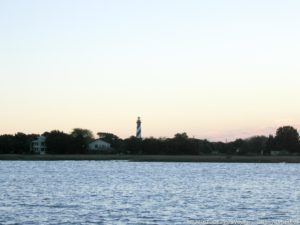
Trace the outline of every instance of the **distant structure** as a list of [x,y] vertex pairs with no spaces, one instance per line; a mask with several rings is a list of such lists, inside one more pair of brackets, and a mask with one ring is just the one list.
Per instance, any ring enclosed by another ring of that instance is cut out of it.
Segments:
[[107,152],[111,150],[111,146],[110,143],[108,143],[100,139],[98,139],[94,141],[90,143],[89,142],[88,148],[90,152],[95,152],[93,153],[100,152]]
[[46,146],[45,141],[46,143],[46,137],[44,136],[38,136],[35,140],[31,142],[30,148],[31,152],[32,152],[36,154],[45,154],[46,152],[47,147]]
[[136,136],[138,138],[142,138],[141,133],[141,122],[140,117],[138,117],[137,121],[136,124],[137,122]]

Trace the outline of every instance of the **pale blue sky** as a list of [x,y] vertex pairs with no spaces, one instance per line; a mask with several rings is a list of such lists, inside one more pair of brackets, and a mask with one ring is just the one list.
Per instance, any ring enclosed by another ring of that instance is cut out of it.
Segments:
[[210,1],[180,1],[176,0],[144,1],[95,1],[64,0],[32,1],[0,0],[0,73],[1,133],[14,133],[20,131],[28,133],[39,133],[56,129],[68,132],[75,127],[88,128],[95,132],[100,131],[112,132],[122,137],[127,137],[134,134],[136,117],[142,116],[143,136],[172,136],[177,132],[186,132],[191,136],[216,140],[222,140],[261,134],[273,133],[278,126],[289,124],[300,128],[300,105],[298,101],[300,94],[300,1],[269,0],[237,1],[214,0]]

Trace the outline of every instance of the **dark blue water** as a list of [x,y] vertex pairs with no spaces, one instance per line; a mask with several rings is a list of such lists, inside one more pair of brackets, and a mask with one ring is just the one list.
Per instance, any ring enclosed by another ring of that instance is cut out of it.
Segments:
[[32,161],[0,161],[0,224],[300,224],[300,164],[240,164],[204,163],[159,163],[112,161],[45,161],[36,162]]

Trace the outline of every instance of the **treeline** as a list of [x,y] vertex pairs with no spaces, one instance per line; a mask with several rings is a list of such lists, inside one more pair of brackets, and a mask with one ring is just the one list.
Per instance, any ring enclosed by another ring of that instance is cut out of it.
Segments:
[[238,139],[234,141],[226,143],[222,142],[210,142],[207,140],[202,140],[188,137],[186,133],[175,134],[173,138],[162,139],[148,138],[141,140],[134,137],[131,137],[123,141],[125,154],[154,154],[187,155],[216,154],[241,155],[270,155],[272,151],[276,152],[278,154],[300,154],[300,144],[298,131],[294,128],[290,126],[286,126],[278,128],[275,136],[270,135],[269,137],[263,136],[255,136],[245,139]]
[[[267,137],[265,136],[256,136],[245,139],[238,139],[234,141],[226,143],[222,142],[212,142],[205,140],[191,138],[185,133],[180,133],[176,134],[171,138],[155,138],[153,137],[142,139],[137,138],[133,136],[125,139],[120,138],[114,134],[102,132],[97,133],[98,138],[111,144],[112,150],[108,153],[123,154],[154,154],[177,155],[190,155],[213,154],[244,155],[270,155],[273,150],[281,154],[300,154],[300,149],[299,134],[297,130],[290,126],[285,126],[277,129],[276,135]],[[42,134],[46,138],[47,154],[88,154],[88,144],[95,139],[91,131],[84,129],[76,128],[69,134],[56,130]],[[32,134],[27,135],[23,133],[18,133],[14,135],[0,135],[0,154],[32,154],[30,146],[33,141],[40,135]]]
[[4,134],[6,135],[0,135],[0,154],[30,154],[30,147],[31,141],[32,141],[37,138],[38,135],[34,134],[31,134],[27,135],[23,133],[18,133],[14,135],[10,135]]

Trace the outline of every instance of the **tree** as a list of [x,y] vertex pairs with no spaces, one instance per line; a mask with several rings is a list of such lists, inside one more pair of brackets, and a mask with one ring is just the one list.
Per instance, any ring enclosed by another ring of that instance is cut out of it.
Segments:
[[221,154],[228,154],[228,144],[221,142],[214,142],[212,143],[213,151],[217,152]]
[[148,138],[147,138],[142,141],[142,153],[145,154],[160,154],[162,150],[162,146],[161,139],[157,139],[152,137]]
[[198,154],[211,154],[213,150],[213,145],[209,141],[205,139],[206,140],[202,140],[192,139],[192,141],[195,145],[195,152],[196,150]]
[[174,155],[178,154],[182,155],[186,154],[189,155],[193,155],[198,154],[198,148],[197,150],[198,145],[197,142],[193,141],[195,140],[189,139],[188,135],[184,132],[185,133],[178,133],[173,136],[175,137],[171,139],[167,139],[168,147],[169,145],[167,154],[174,154]]
[[20,133],[15,134],[14,137],[14,153],[19,154],[29,153],[30,151],[30,139],[26,134],[22,133],[18,132]]
[[46,136],[46,139],[47,153],[54,154],[70,154],[75,153],[74,150],[74,144],[73,140],[74,140],[71,135],[65,133],[60,131],[55,130],[48,133],[44,133],[44,136]]
[[14,148],[14,136],[12,135],[1,135],[0,138],[0,153],[3,154],[9,154],[14,153],[15,149]]
[[285,126],[277,129],[275,139],[275,145],[278,150],[286,150],[292,153],[300,151],[299,148],[299,134],[297,130],[291,126]]
[[14,135],[1,135],[0,138],[0,154],[29,154],[30,152],[30,146],[31,142],[39,135],[31,134],[27,135],[23,133],[19,132]]
[[273,135],[269,135],[266,145],[266,151],[265,149],[264,155],[270,155],[272,150],[275,150],[276,148],[275,139]]
[[79,128],[74,128],[72,132],[71,131],[71,136],[73,139],[73,141],[72,146],[73,144],[72,151],[73,153],[78,154],[86,153],[88,148],[88,144],[94,139],[94,136],[91,130]]
[[254,136],[245,140],[244,144],[241,147],[241,152],[247,154],[252,154],[259,155],[264,154],[264,153],[266,150],[266,146],[268,139],[267,137],[263,136]]
[[78,128],[74,128],[72,132],[71,131],[71,136],[76,138],[76,137],[80,136],[87,140],[88,141],[90,141],[95,138],[94,137],[93,132],[87,129]]
[[117,135],[111,133],[103,132],[98,132],[97,134],[101,140],[106,141],[104,142],[110,143],[112,148],[113,148],[115,152],[120,152],[121,150],[122,145],[123,141],[124,140],[120,139]]
[[134,136],[131,136],[131,137],[124,140],[124,149],[125,153],[134,154],[141,154],[142,150],[142,145],[141,147],[142,141],[141,139]]
[[174,139],[179,140],[183,140],[181,141],[188,140],[189,137],[188,136],[185,132],[183,133],[177,133],[174,135]]

